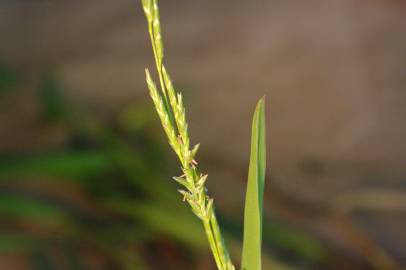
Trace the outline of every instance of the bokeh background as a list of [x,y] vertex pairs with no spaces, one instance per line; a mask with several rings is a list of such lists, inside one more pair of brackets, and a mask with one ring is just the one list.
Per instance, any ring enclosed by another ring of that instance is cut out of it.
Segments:
[[[198,158],[200,167],[210,175],[208,183],[210,193],[216,200],[218,215],[234,260],[238,265],[241,248],[243,207],[249,154],[250,124],[255,102],[263,95],[267,95],[268,161],[264,227],[264,269],[276,270],[293,269],[366,269],[397,270],[406,267],[406,71],[406,3],[400,0],[336,0],[167,1],[161,0],[161,9],[168,67],[177,86],[184,93],[193,141],[202,145]],[[170,176],[179,174],[179,166],[169,149],[147,93],[143,68],[154,66],[145,20],[138,0],[58,0],[1,0],[0,5],[0,270],[49,269],[95,270],[114,269],[215,269],[201,226],[182,201]]]

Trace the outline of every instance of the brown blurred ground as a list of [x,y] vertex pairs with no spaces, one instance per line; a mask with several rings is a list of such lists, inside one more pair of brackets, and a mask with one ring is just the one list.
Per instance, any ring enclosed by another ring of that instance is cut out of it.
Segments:
[[[270,159],[267,211],[328,241],[339,251],[345,250],[377,265],[377,269],[390,269],[393,260],[399,265],[406,265],[406,162],[406,126],[403,119],[406,114],[406,7],[402,1],[321,1],[161,1],[161,8],[168,65],[178,86],[186,91],[192,137],[202,143],[201,164],[211,176],[210,187],[220,209],[241,216],[248,155],[250,118],[256,99],[267,94],[269,151]],[[104,116],[112,115],[131,100],[148,98],[143,75],[145,66],[153,66],[144,19],[137,1],[4,1],[0,2],[0,54],[4,59],[30,72],[34,84],[39,73],[54,66],[61,72],[70,99],[87,106]],[[13,119],[8,115],[0,115],[0,151],[29,151],[37,145],[61,143],[65,138],[56,131],[44,131],[31,127],[28,119],[32,111],[27,104],[25,112]],[[223,190],[226,185],[236,186],[226,198]]]

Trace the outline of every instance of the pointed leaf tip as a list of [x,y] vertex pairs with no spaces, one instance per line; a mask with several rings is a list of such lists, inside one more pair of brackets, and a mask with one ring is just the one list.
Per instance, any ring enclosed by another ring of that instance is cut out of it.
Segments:
[[255,110],[252,125],[251,152],[247,187],[245,203],[244,222],[244,236],[242,260],[242,270],[261,270],[262,221],[263,196],[265,177],[266,155],[265,130],[265,98],[263,97],[258,102]]

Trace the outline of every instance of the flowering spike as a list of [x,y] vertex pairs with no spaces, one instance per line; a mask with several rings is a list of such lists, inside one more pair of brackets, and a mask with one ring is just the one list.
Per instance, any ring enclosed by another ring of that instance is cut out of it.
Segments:
[[148,70],[146,70],[146,80],[150,94],[164,130],[168,138],[170,146],[172,147],[181,162],[183,175],[179,177],[172,178],[188,190],[178,190],[183,197],[183,201],[187,201],[195,215],[202,220],[213,254],[217,266],[219,270],[232,270],[234,269],[223,241],[214,211],[213,200],[207,196],[207,189],[205,185],[208,176],[200,174],[197,169],[198,164],[195,158],[200,145],[198,144],[191,149],[185,110],[181,93],[177,93],[174,88],[172,81],[163,63],[164,50],[158,5],[158,0],[141,0],[147,20],[159,79],[161,92],[160,93]]

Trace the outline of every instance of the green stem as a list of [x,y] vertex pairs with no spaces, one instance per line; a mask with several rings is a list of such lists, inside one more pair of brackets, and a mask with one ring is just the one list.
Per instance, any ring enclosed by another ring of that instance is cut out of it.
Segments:
[[216,215],[214,211],[213,212],[210,219],[211,228],[212,227],[213,228],[213,232],[220,256],[221,260],[223,261],[223,265],[226,267],[230,260],[228,252],[225,245],[223,237],[222,237],[219,225],[217,221]]
[[217,267],[219,270],[223,270],[224,269],[222,263],[216,243],[213,231],[209,220],[204,220],[203,223],[206,235],[208,239],[212,253],[216,263]]

